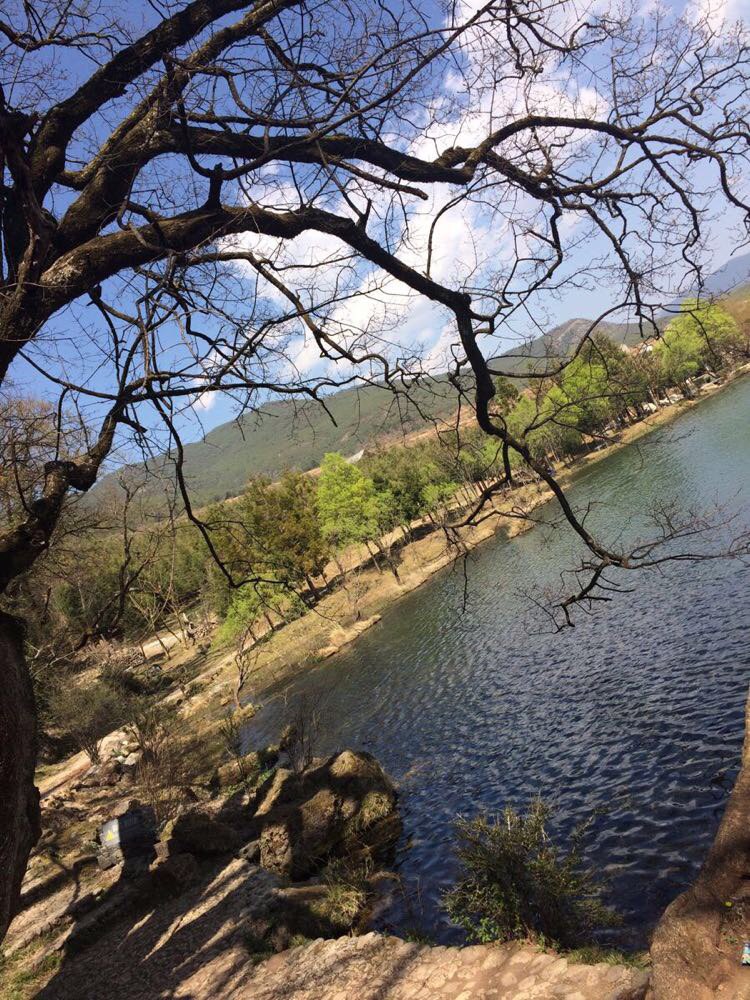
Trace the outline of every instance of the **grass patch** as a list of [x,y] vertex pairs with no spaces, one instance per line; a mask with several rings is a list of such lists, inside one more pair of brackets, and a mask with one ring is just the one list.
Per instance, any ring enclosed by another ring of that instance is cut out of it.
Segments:
[[22,962],[22,956],[29,953],[25,950],[9,959],[0,956],[0,995],[6,1000],[29,1000],[36,995],[38,991],[59,968],[62,960],[62,954],[58,952],[52,952],[39,961],[29,966],[13,969]]
[[326,891],[325,897],[311,906],[311,911],[321,919],[344,931],[351,929],[366,906],[370,890],[371,865],[367,862],[356,864],[342,860],[334,860],[328,864],[323,874]]
[[611,948],[595,945],[588,945],[564,952],[566,958],[570,963],[621,965],[639,969],[647,969],[650,964],[650,959],[647,951],[629,952],[615,948]]

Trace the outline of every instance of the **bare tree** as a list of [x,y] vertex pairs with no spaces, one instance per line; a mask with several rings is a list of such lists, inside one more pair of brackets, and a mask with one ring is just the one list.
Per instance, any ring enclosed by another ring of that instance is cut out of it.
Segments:
[[236,677],[233,692],[233,697],[236,711],[241,711],[242,707],[241,696],[244,689],[250,680],[257,668],[261,652],[261,648],[255,635],[252,624],[244,629],[238,638],[234,660],[236,671]]
[[[740,179],[748,157],[748,49],[744,29],[627,10],[582,17],[568,0],[492,0],[474,5],[383,4],[380,0],[200,0],[148,4],[141,35],[82,0],[9,1],[0,24],[0,147],[2,152],[0,314],[0,383],[30,372],[79,419],[83,442],[71,451],[54,441],[27,504],[0,529],[0,589],[26,572],[50,543],[68,494],[90,490],[111,454],[130,437],[147,455],[171,447],[183,505],[195,521],[182,468],[185,414],[206,392],[230,392],[241,410],[256,408],[271,394],[321,401],[330,387],[370,381],[401,395],[424,373],[419,345],[397,344],[393,332],[417,299],[428,300],[457,334],[449,349],[456,386],[484,432],[498,438],[509,483],[512,452],[549,486],[598,567],[638,565],[639,560],[592,537],[550,471],[491,409],[497,367],[486,360],[523,315],[534,314],[541,293],[608,279],[619,300],[608,314],[627,309],[644,331],[653,329],[655,311],[675,294],[661,279],[680,268],[685,283],[700,280],[703,247],[711,211],[730,210],[740,225],[748,216]],[[0,699],[0,929],[11,919],[35,827],[33,704],[14,623],[4,620],[0,640],[7,661]],[[313,375],[296,362],[304,341],[324,359]],[[589,240],[585,275],[568,256]],[[466,233],[458,251],[447,227],[458,220]]]

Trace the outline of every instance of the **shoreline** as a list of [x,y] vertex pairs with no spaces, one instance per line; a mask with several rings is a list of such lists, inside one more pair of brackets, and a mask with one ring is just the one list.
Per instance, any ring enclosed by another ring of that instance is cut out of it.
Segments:
[[[378,623],[386,611],[403,597],[417,589],[438,573],[501,532],[509,540],[532,529],[536,523],[529,519],[536,509],[554,499],[551,491],[535,483],[518,487],[492,503],[487,515],[477,526],[458,529],[459,546],[449,546],[439,527],[421,538],[405,544],[399,552],[399,582],[387,571],[380,572],[368,565],[353,571],[354,580],[345,581],[301,617],[280,627],[257,645],[257,664],[243,691],[243,704],[247,704],[288,683],[304,670],[321,665],[352,645],[360,636]],[[750,363],[732,372],[723,383],[702,392],[697,398],[680,400],[623,429],[607,446],[577,457],[570,463],[557,469],[558,482],[565,488],[570,487],[585,470],[675,421],[750,373]],[[214,682],[199,700],[201,712],[209,707],[205,702],[219,700],[223,708],[228,704],[227,691],[233,684],[234,651],[223,646],[213,651],[210,668],[197,678]],[[360,599],[351,600],[351,588],[361,589]],[[355,619],[352,608],[354,602],[358,615]],[[192,715],[193,704],[185,707]]]

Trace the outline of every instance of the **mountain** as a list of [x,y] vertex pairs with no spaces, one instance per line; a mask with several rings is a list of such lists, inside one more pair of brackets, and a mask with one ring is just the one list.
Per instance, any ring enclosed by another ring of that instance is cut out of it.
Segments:
[[[349,457],[378,440],[393,440],[427,426],[431,420],[449,419],[457,409],[456,389],[444,375],[408,386],[408,398],[376,384],[344,390],[325,398],[325,409],[315,401],[300,403],[298,399],[277,400],[264,405],[260,411],[221,425],[209,432],[203,440],[185,445],[185,476],[196,506],[238,495],[252,475],[265,474],[273,478],[290,468],[306,471],[319,465],[326,452],[337,451]],[[566,356],[589,328],[592,320],[574,317],[542,335],[491,360],[491,369],[521,374],[531,365]],[[747,282],[750,275],[750,253],[733,259],[708,279],[705,289],[713,294],[722,294]],[[641,338],[640,329],[634,324],[602,323],[599,329],[617,343],[634,344]],[[165,455],[149,462],[150,473],[170,475],[171,460]],[[104,477],[93,493],[100,496],[113,488],[117,481],[114,473]],[[140,466],[135,465],[119,470],[117,475],[137,475]]]
[[[505,369],[509,368],[508,360],[516,362],[513,370],[525,370],[529,360],[541,358],[560,358],[569,354],[591,327],[592,320],[587,318],[575,318],[562,323],[519,348],[512,349],[493,361],[502,361]],[[633,343],[641,338],[639,328],[633,324],[602,322],[597,328],[599,332],[604,334],[617,343]]]
[[704,287],[704,292],[713,295],[723,295],[733,291],[746,284],[750,278],[750,253],[730,258],[724,266],[707,278]]
[[[377,385],[343,390],[325,398],[325,407],[314,401],[301,402],[297,399],[275,400],[264,405],[258,413],[248,414],[214,428],[202,440],[185,445],[185,475],[192,501],[198,506],[239,494],[252,475],[265,474],[273,478],[290,468],[306,471],[319,465],[326,451],[338,451],[348,457],[378,439],[399,437],[427,426],[424,413],[436,419],[451,417],[457,406],[456,390],[445,378],[436,378],[417,386],[408,386],[408,397]],[[136,464],[106,475],[92,493],[100,494],[113,488],[122,475],[139,478],[141,466]],[[162,472],[171,477],[171,460],[165,455],[148,462],[149,471],[158,479]]]
[[[408,397],[381,386],[371,385],[343,390],[325,398],[326,409],[314,401],[302,403],[296,398],[269,402],[257,412],[217,426],[201,440],[185,446],[185,475],[193,503],[197,506],[238,495],[252,475],[263,474],[275,478],[289,468],[305,471],[318,466],[326,452],[337,451],[348,457],[379,440],[394,440],[426,427],[433,421],[447,420],[455,414],[458,404],[456,389],[444,375],[408,385]],[[577,318],[559,326],[545,334],[490,361],[492,369],[521,373],[531,365],[565,356],[592,322]],[[140,478],[141,465],[134,465],[104,477],[93,492],[94,496],[111,490],[122,475]],[[171,460],[165,455],[149,461],[149,473],[172,480]],[[623,341],[630,335],[630,327],[610,323],[605,330],[614,340]]]

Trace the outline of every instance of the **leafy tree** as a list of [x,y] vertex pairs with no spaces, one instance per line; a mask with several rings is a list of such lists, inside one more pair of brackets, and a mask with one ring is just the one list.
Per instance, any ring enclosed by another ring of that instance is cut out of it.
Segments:
[[398,522],[398,505],[392,493],[386,489],[378,491],[373,480],[354,465],[348,462],[338,453],[328,453],[323,460],[317,488],[317,506],[322,532],[335,548],[339,549],[351,544],[373,542],[380,553],[385,559],[394,575],[398,580],[398,570],[392,555],[391,546],[383,543],[382,536],[393,528]]
[[378,493],[383,495],[381,518],[387,522],[389,517],[406,528],[425,511],[424,490],[428,485],[444,482],[443,472],[437,463],[433,460],[429,450],[420,444],[406,446],[388,446],[365,458],[361,466],[363,472],[371,477]]
[[53,720],[60,730],[73,741],[78,748],[86,753],[93,765],[100,762],[100,748],[103,737],[118,727],[128,718],[129,704],[125,695],[102,680],[84,684],[77,684],[69,681],[59,686],[51,703],[51,709]]
[[559,386],[560,394],[554,401],[560,405],[559,422],[576,430],[582,434],[595,435],[614,415],[613,395],[616,391],[609,371],[601,360],[579,355],[565,369],[561,377]]
[[687,300],[681,304],[680,315],[671,321],[656,348],[668,379],[675,385],[684,385],[687,379],[708,368],[720,368],[726,360],[743,352],[744,344],[741,332],[735,320],[722,305],[704,301]]
[[[305,606],[295,593],[286,589],[281,583],[262,582],[247,584],[233,592],[230,598],[224,620],[217,634],[219,642],[231,641],[248,629],[252,632],[257,622],[264,620],[268,629],[273,629],[279,617],[287,621],[297,617],[305,611]],[[278,616],[275,623],[274,615]]]
[[422,500],[423,508],[433,520],[443,521],[447,516],[448,506],[458,490],[458,484],[453,482],[443,482],[439,483],[429,483],[423,487]]
[[317,592],[312,578],[322,572],[328,559],[329,551],[321,530],[315,499],[315,486],[311,479],[298,472],[286,472],[277,484],[264,477],[257,477],[251,480],[238,505],[239,519],[244,530],[244,542],[249,565],[257,571],[272,575],[292,589],[305,581],[315,597]]
[[498,414],[505,415],[513,408],[519,397],[519,391],[516,385],[506,377],[502,376],[497,376],[494,381],[495,393],[493,400],[493,408]]
[[697,375],[703,369],[703,349],[705,345],[695,327],[690,324],[673,328],[671,323],[653,350],[654,354],[662,369],[665,386],[680,386],[684,391],[687,387],[687,380]]
[[324,456],[317,486],[316,502],[322,534],[337,548],[374,539],[381,529],[383,510],[383,500],[379,501],[374,481],[359,470],[356,465],[348,462],[338,453],[329,453]]

